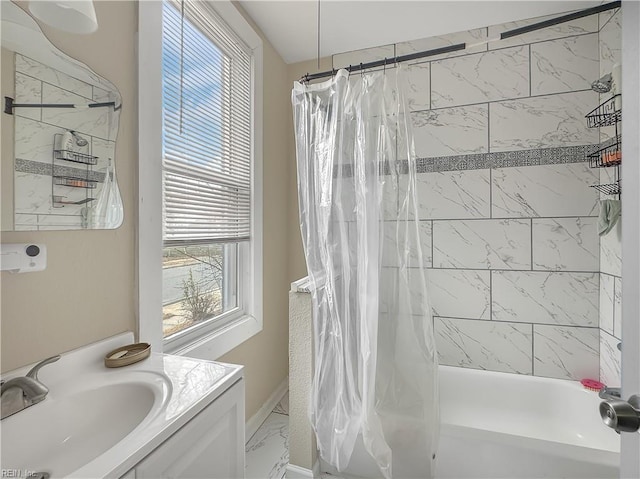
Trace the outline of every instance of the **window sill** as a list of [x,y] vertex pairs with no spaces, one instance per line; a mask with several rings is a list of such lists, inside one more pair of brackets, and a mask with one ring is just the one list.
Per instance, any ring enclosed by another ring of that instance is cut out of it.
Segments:
[[245,315],[232,322],[212,332],[205,334],[186,345],[182,345],[177,347],[166,346],[164,352],[170,354],[192,357],[197,359],[216,360],[223,355],[235,348],[261,331],[262,331],[262,321],[250,315]]

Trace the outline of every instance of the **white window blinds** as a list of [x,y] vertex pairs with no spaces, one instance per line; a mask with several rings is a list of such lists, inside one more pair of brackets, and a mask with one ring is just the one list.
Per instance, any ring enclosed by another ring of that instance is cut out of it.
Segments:
[[242,241],[250,239],[251,202],[252,112],[252,52],[205,2],[184,0],[184,2],[164,1],[163,8],[163,235],[165,245]]

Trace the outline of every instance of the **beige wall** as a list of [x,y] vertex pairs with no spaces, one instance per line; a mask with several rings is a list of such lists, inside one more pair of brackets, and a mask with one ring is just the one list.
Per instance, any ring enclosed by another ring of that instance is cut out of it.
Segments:
[[244,11],[235,3],[237,7],[250,22],[263,39],[264,44],[263,61],[264,65],[263,172],[263,239],[263,331],[224,356],[219,360],[245,365],[246,389],[246,419],[250,418],[288,375],[288,292],[291,280],[288,274],[289,248],[287,207],[288,201],[287,185],[290,173],[287,151],[288,131],[286,127],[290,109],[288,99],[290,89],[287,84],[287,69],[285,63]]
[[[2,243],[37,242],[46,244],[48,251],[48,266],[44,272],[20,274],[1,273],[1,369],[6,371],[60,352],[66,351],[126,330],[136,330],[135,313],[134,257],[135,203],[134,188],[137,157],[136,123],[137,119],[135,36],[137,25],[136,5],[131,2],[94,1],[100,28],[94,34],[77,36],[42,26],[44,32],[54,44],[67,54],[84,63],[114,84],[122,94],[123,104],[116,153],[117,174],[124,204],[125,223],[119,229],[110,231],[42,232],[2,232]],[[2,112],[4,137],[6,115]]]
[[[80,37],[42,28],[53,43],[71,56],[85,63],[117,86],[124,100],[116,153],[117,173],[125,207],[125,222],[121,228],[111,231],[2,233],[2,242],[42,242],[48,246],[48,266],[45,272],[13,275],[2,272],[1,340],[3,372],[60,352],[69,350],[126,330],[136,330],[134,237],[135,231],[135,175],[137,160],[137,139],[135,34],[137,27],[137,8],[134,2],[101,2],[94,2],[100,27],[96,34]],[[288,375],[288,289],[292,279],[289,275],[289,180],[292,173],[289,152],[291,107],[289,99],[290,89],[286,65],[266,39],[264,45],[264,270],[264,330],[225,356],[220,360],[244,365],[246,378],[246,416],[250,418]]]

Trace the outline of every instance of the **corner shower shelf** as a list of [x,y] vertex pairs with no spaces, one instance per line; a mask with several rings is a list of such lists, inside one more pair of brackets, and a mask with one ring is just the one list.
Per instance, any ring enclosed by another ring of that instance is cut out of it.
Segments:
[[621,193],[620,168],[622,158],[621,153],[621,138],[618,125],[621,120],[621,94],[616,94],[603,102],[585,116],[587,120],[587,124],[589,128],[596,128],[610,126],[614,126],[615,130],[615,135],[612,139],[602,143],[598,149],[592,153],[586,154],[591,168],[600,168],[615,167],[614,174],[614,182],[606,184],[598,184],[590,186],[601,193],[607,195],[616,195],[620,198]]
[[80,188],[91,189],[95,189],[97,186],[97,181],[83,178],[64,176],[54,176],[54,184],[60,186],[64,186]]
[[594,128],[614,125],[621,120],[621,110],[619,107],[621,94],[617,94],[603,102],[597,107],[586,115],[588,126],[590,128]]
[[621,195],[620,180],[617,181],[617,182],[609,184],[603,184],[591,185],[591,187],[606,195]]
[[621,164],[621,136],[619,135],[613,139],[603,143],[599,149],[587,155],[589,162],[591,168],[599,168],[616,166]]
[[79,163],[87,165],[96,165],[98,160],[98,156],[93,156],[88,154],[76,151],[68,150],[54,150],[54,158],[57,160],[71,161],[72,162]]
[[54,194],[53,199],[54,204],[61,205],[80,205],[93,201],[95,201],[95,198],[93,198],[89,197],[78,201],[69,201],[65,200],[66,196],[61,196],[55,195]]
[[[98,181],[91,178],[93,167],[98,164],[99,157],[89,154],[90,147],[86,144],[81,146],[74,142],[72,148],[63,148],[62,141],[64,134],[56,133],[53,140],[52,157],[52,189],[51,196],[53,208],[62,208],[69,206],[88,205],[95,200],[89,192],[96,189],[98,185]],[[66,164],[57,162],[73,162],[76,166]],[[64,190],[60,187],[70,187],[71,189]]]

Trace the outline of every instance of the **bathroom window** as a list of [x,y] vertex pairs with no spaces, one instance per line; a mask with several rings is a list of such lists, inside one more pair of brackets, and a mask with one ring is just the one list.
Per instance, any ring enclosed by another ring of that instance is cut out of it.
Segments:
[[255,191],[256,182],[255,167],[255,52],[206,1],[162,1],[162,335],[169,350],[175,350],[231,325],[243,318],[256,316],[255,296],[250,289],[257,287],[252,278],[256,271],[250,264],[255,261],[260,232],[256,230]]

